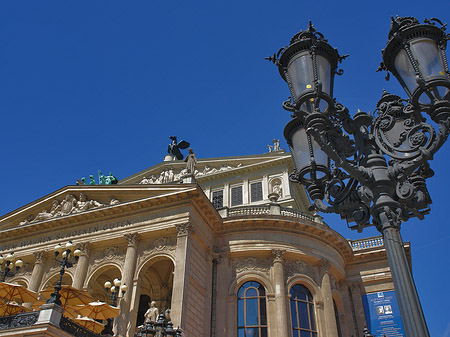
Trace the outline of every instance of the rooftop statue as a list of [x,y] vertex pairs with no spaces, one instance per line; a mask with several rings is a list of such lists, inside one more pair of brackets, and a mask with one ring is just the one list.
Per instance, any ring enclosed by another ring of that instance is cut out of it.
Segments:
[[186,167],[188,174],[193,176],[195,172],[195,168],[197,161],[197,160],[193,151],[190,147],[188,150],[189,154],[186,158],[185,160],[186,164]]
[[172,137],[168,137],[172,140],[171,144],[169,144],[168,149],[168,153],[172,156],[176,158],[177,160],[181,160],[183,159],[183,155],[180,151],[180,149],[185,149],[189,147],[190,143],[183,140],[178,143],[177,142],[177,138],[174,136],[170,136]]
[[[98,174],[99,180],[98,185],[108,185],[117,184],[119,180],[110,172],[108,176],[103,175],[103,174],[99,169]],[[97,184],[95,180],[93,175],[89,175],[89,183],[87,183],[86,178],[82,176],[81,180],[79,179],[76,181],[76,185],[95,185]]]

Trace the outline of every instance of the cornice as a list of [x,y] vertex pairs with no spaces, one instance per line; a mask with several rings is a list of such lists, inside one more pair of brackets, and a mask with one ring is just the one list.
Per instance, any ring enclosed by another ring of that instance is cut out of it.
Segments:
[[[108,218],[115,218],[119,219],[122,214],[127,217],[144,212],[148,212],[151,207],[151,212],[160,211],[161,209],[181,205],[192,206],[192,202],[199,210],[204,210],[208,220],[213,226],[217,226],[222,223],[219,215],[212,206],[206,196],[198,185],[186,185],[179,187],[168,193],[148,197],[121,203],[116,205],[99,208],[79,213],[63,216],[25,225],[0,230],[2,242],[6,239],[10,242],[12,238],[32,235],[40,232],[45,233],[66,228],[75,227],[83,223],[87,224],[99,219],[104,220]],[[136,187],[141,190],[157,189],[162,189],[158,186],[153,188],[148,186],[138,186]],[[129,190],[130,186],[124,186],[119,189],[125,190]],[[62,190],[62,194],[68,193],[68,190]],[[115,227],[122,227],[120,224]],[[168,191],[164,187],[162,190]],[[131,188],[135,189],[136,185]]]
[[222,227],[219,232],[219,236],[224,236],[237,233],[248,232],[272,231],[273,232],[290,233],[312,238],[323,243],[325,245],[334,248],[342,257],[346,263],[353,260],[353,252],[347,240],[330,228],[308,220],[304,220],[300,222],[287,217],[270,215],[260,215],[256,216],[248,216],[228,218],[224,219]]

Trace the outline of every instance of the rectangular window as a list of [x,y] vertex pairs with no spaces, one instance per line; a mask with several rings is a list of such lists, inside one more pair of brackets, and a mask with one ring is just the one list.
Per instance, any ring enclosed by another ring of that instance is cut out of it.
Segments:
[[220,191],[213,191],[212,196],[212,203],[213,205],[216,209],[224,207],[223,206],[223,190],[218,190]]
[[251,202],[254,202],[263,200],[262,186],[262,182],[257,182],[255,183],[251,183],[250,187],[251,191]]
[[236,187],[232,187],[231,190],[231,206],[235,206],[243,204],[243,191],[242,186],[238,186]]

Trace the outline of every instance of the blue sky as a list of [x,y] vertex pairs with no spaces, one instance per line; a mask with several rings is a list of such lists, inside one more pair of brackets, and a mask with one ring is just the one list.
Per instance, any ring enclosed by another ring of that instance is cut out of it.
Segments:
[[[2,119],[0,137],[2,192],[0,214],[4,214],[90,174],[111,171],[120,179],[160,162],[164,157],[171,134],[187,140],[200,158],[264,153],[273,138],[279,138],[286,147],[282,132],[290,117],[280,106],[289,95],[288,89],[273,65],[263,59],[288,44],[291,37],[301,29],[306,29],[309,19],[342,54],[351,54],[343,63],[344,75],[336,78],[334,96],[352,112],[373,110],[384,89],[406,97],[394,78],[386,82],[383,74],[375,72],[381,60],[381,50],[385,45],[392,15],[415,16],[421,19],[435,17],[450,23],[450,3],[446,0],[415,3],[406,0],[369,2],[355,1],[211,1],[43,1],[4,1],[0,3],[0,109]],[[432,213],[423,221],[411,220],[403,225],[402,234],[405,241],[411,241],[413,272],[432,337],[450,337],[449,251],[450,231],[446,211],[449,180],[445,175],[450,162],[449,144],[445,144],[431,164],[436,173],[427,183],[433,200]],[[354,239],[379,234],[370,228],[362,234],[351,232],[339,218],[326,216],[329,225],[346,237]]]

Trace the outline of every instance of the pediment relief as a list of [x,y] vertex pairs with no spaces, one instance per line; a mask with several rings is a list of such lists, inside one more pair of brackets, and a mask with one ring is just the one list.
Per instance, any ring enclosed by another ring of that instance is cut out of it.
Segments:
[[104,186],[69,186],[48,195],[1,217],[0,220],[0,231],[5,230],[24,227],[48,221],[53,221],[61,218],[65,218],[83,214],[88,214],[99,211],[104,212],[110,209],[117,207],[121,209],[130,205],[155,198],[162,198],[174,196],[180,193],[188,192],[197,189],[190,186],[180,184],[171,186],[132,186],[120,186],[116,185]]
[[[208,178],[223,173],[233,174],[233,170],[237,175],[244,169],[255,169],[261,165],[272,164],[281,160],[291,160],[289,153],[280,152],[278,153],[250,156],[232,157],[206,159],[198,159],[195,168],[194,175],[196,179],[200,181],[204,178]],[[120,181],[118,185],[131,184],[161,184],[182,182],[183,177],[189,176],[185,162],[181,160],[174,160],[160,163],[150,168]]]
[[109,204],[105,204],[93,199],[89,199],[85,193],[81,192],[77,198],[74,194],[68,193],[61,201],[57,199],[53,199],[52,204],[50,210],[45,209],[38,213],[37,215],[31,214],[24,220],[19,223],[20,226],[38,222],[69,215],[83,212],[97,208],[116,205],[120,203],[116,198],[110,198]]

